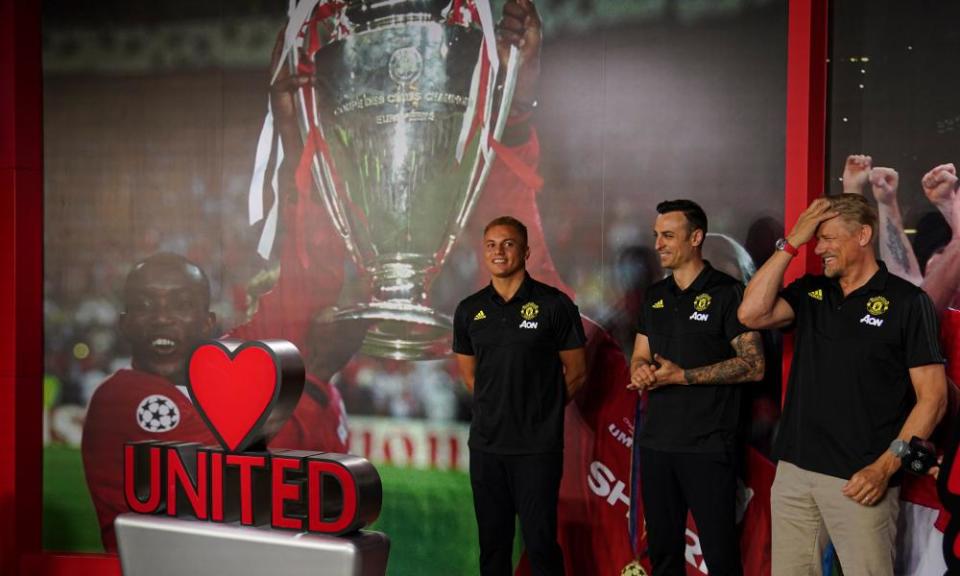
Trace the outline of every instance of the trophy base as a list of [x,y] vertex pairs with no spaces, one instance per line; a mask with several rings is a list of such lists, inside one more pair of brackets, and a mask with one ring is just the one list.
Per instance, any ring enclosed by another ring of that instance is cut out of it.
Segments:
[[375,324],[367,331],[360,352],[370,356],[400,360],[430,360],[443,358],[449,355],[450,351],[452,328],[452,321],[450,317],[428,307],[407,302],[377,301],[357,305],[336,312],[320,320],[326,322],[371,321]]

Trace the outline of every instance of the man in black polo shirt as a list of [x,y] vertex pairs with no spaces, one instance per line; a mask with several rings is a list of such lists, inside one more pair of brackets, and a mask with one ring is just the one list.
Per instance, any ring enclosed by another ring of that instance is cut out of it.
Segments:
[[[820,574],[819,535],[824,524],[846,574],[892,575],[899,500],[899,470],[905,445],[914,435],[926,439],[942,416],[946,405],[946,384],[942,357],[938,348],[936,314],[928,296],[914,285],[892,274],[876,258],[873,245],[877,214],[861,195],[845,194],[816,200],[801,215],[789,236],[777,242],[778,249],[750,281],[739,312],[740,320],[754,328],[795,327],[794,353],[786,400],[775,449],[779,462],[771,493],[773,573],[780,575]],[[824,275],[806,275],[780,290],[785,272],[794,254],[816,234],[815,254],[822,259]]]
[[524,264],[529,255],[526,227],[514,218],[506,216],[492,220],[484,230],[484,261],[492,277],[490,285],[460,302],[454,317],[454,351],[467,388],[474,392],[473,413],[470,435],[470,470],[480,542],[481,575],[512,576],[512,556],[515,518],[518,514],[525,546],[534,575],[563,575],[563,556],[557,541],[557,507],[562,468],[564,406],[585,380],[584,332],[577,307],[565,294],[528,276]]
[[706,564],[711,576],[742,575],[735,519],[736,470],[735,443],[740,403],[740,383],[761,380],[765,368],[760,334],[743,327],[735,316],[744,287],[736,280],[717,270],[702,258],[702,246],[707,230],[707,218],[701,207],[688,199],[660,202],[654,230],[655,244],[662,266],[673,274],[650,287],[639,321],[631,365],[631,388],[648,392],[647,411],[636,434],[634,457],[639,459],[641,491],[653,576],[685,576],[686,521],[688,508],[695,519]]

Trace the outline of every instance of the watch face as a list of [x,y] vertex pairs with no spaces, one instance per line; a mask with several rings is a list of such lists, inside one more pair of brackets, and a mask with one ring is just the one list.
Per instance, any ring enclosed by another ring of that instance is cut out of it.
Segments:
[[907,442],[903,440],[898,439],[893,441],[890,446],[890,451],[897,457],[901,458],[909,453],[909,446]]
[[775,245],[776,249],[781,251],[785,249],[786,242],[785,238],[781,238],[776,241]]

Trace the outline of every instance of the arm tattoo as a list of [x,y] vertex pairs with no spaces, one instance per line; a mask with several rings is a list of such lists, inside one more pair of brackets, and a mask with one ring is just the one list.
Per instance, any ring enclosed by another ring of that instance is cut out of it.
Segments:
[[887,247],[892,257],[903,270],[907,271],[911,270],[910,261],[907,254],[906,249],[901,240],[902,235],[899,227],[892,220],[888,218],[886,223],[887,243]]
[[737,383],[760,380],[763,376],[764,366],[764,361],[761,338],[759,332],[753,331],[741,334],[730,342],[736,353],[736,357],[713,364],[697,368],[693,368],[684,370],[685,380],[690,384],[720,384]]

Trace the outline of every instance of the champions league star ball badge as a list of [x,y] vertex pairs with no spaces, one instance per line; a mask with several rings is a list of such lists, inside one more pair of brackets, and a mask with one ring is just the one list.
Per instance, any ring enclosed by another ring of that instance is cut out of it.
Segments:
[[168,432],[177,427],[180,422],[180,412],[175,402],[166,396],[157,394],[144,398],[138,406],[136,413],[137,424],[147,432],[159,433]]

